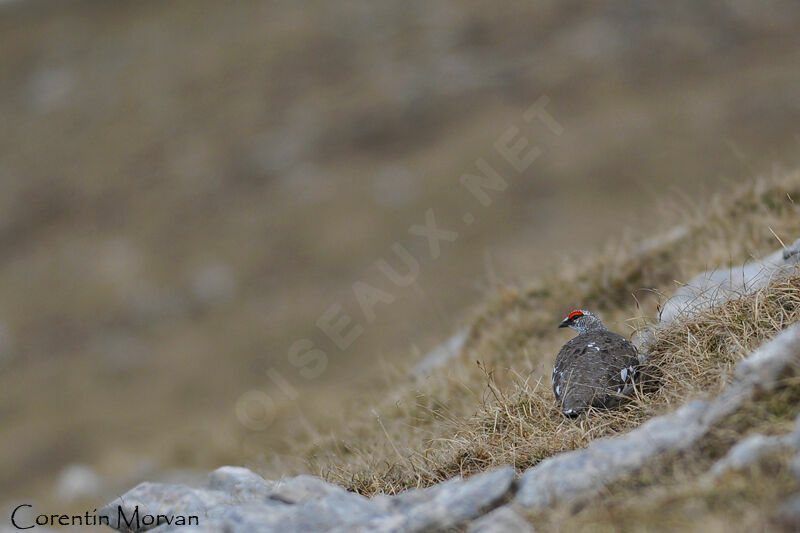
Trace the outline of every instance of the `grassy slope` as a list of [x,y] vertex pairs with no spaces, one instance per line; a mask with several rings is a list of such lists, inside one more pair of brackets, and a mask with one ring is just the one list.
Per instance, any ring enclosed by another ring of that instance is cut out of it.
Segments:
[[740,471],[731,471],[714,480],[704,475],[710,466],[744,435],[758,433],[770,435],[785,433],[791,429],[793,420],[800,412],[800,380],[795,369],[777,389],[756,399],[717,423],[706,437],[689,450],[664,456],[644,470],[611,486],[601,495],[528,516],[542,530],[561,528],[566,531],[662,531],[685,530],[712,532],[735,531],[794,530],[781,516],[779,507],[788,496],[800,490],[800,484],[789,470],[792,454],[782,450],[767,454],[752,465]]
[[[498,292],[474,316],[468,341],[460,361],[420,385],[401,379],[379,399],[370,398],[361,403],[377,402],[375,409],[355,409],[345,417],[344,432],[317,441],[305,456],[315,470],[361,494],[392,493],[411,487],[426,486],[458,474],[470,474],[500,464],[513,464],[522,470],[555,453],[585,446],[591,439],[621,433],[692,398],[715,394],[725,384],[734,363],[775,332],[800,319],[800,276],[777,282],[754,295],[737,300],[693,320],[659,332],[650,350],[650,372],[659,377],[660,387],[643,393],[623,409],[607,412],[592,412],[576,421],[565,421],[554,405],[549,383],[550,366],[557,350],[567,337],[554,325],[571,307],[580,306],[598,311],[615,330],[624,331],[640,327],[657,314],[660,301],[675,289],[675,280],[685,280],[707,268],[736,264],[772,251],[778,246],[772,231],[788,243],[800,235],[799,207],[793,199],[800,198],[800,173],[762,179],[723,194],[709,204],[677,213],[688,232],[644,248],[631,242],[612,242],[601,254],[575,258],[525,287],[507,287]],[[710,437],[696,456],[665,459],[664,472],[656,476],[645,473],[606,498],[618,498],[617,506],[588,506],[582,513],[536,517],[534,522],[554,524],[569,518],[576,526],[601,522],[612,528],[620,506],[633,493],[648,502],[640,513],[630,513],[634,521],[646,519],[648,506],[658,508],[666,497],[674,511],[696,499],[715,502],[706,506],[708,520],[725,519],[726,502],[761,501],[746,483],[733,481],[722,490],[697,486],[693,473],[721,454],[742,434],[755,429],[779,433],[797,413],[794,404],[768,398],[751,409],[780,414],[763,418],[738,415]],[[772,485],[763,496],[790,489],[787,482]],[[797,382],[792,380],[783,396],[794,398],[798,393]],[[771,463],[752,475],[761,480],[776,465]],[[665,494],[659,487],[668,482],[676,489]]]

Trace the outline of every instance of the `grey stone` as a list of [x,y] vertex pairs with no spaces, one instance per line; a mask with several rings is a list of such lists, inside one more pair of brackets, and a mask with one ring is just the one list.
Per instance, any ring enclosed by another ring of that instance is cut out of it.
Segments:
[[36,71],[30,79],[28,95],[34,109],[38,113],[45,113],[59,107],[66,102],[76,85],[77,78],[71,69],[61,67],[45,67]]
[[[356,531],[359,525],[372,522],[385,517],[381,510],[367,499],[357,495],[346,493],[308,501],[301,504],[273,507],[252,503],[237,505],[223,505],[216,508],[201,523],[202,527],[211,531],[225,531],[271,533],[294,533],[340,531]],[[159,533],[184,531],[185,526],[163,526],[155,531]]]
[[[654,340],[656,332],[668,326],[678,318],[686,319],[691,318],[715,306],[719,306],[734,298],[750,294],[764,287],[772,281],[790,275],[797,270],[800,260],[800,238],[790,246],[774,252],[762,258],[730,268],[705,271],[697,275],[675,292],[663,305],[657,324],[637,330],[632,337],[632,342],[639,352],[641,361],[646,360],[649,344]],[[646,241],[640,251],[646,251],[658,245]],[[675,240],[683,238],[682,232],[676,229]]]
[[408,532],[408,518],[399,514],[392,514],[373,519],[361,524],[349,524],[337,527],[331,530],[331,533],[404,533]]
[[410,370],[410,376],[417,379],[421,379],[430,376],[436,370],[443,367],[449,362],[460,355],[468,336],[468,329],[463,329],[452,336],[447,340],[432,350]]
[[727,269],[717,269],[704,272],[696,276],[677,291],[663,306],[660,318],[662,323],[669,323],[677,318],[694,316],[711,307],[721,305],[732,298],[751,293],[765,286],[771,281],[796,271],[796,266],[800,260],[800,238],[787,248],[779,250],[763,258]]
[[246,468],[240,467],[227,466],[220,468],[208,475],[208,487],[213,490],[220,491],[230,495],[240,502],[246,502],[263,501],[272,497],[277,481],[268,481]]
[[407,517],[404,530],[414,532],[453,527],[473,519],[494,508],[510,495],[514,486],[515,471],[510,465],[476,475],[466,480],[456,479],[425,489],[411,491],[393,498],[392,510]]
[[232,532],[237,531],[257,533],[290,532],[294,530],[281,527],[293,510],[288,506],[277,508],[267,508],[258,504],[250,503],[246,504],[227,506],[221,506],[208,516],[202,517],[199,526],[192,527],[171,525],[163,525],[153,530],[153,533],[177,533],[188,530],[206,532]]
[[[126,527],[124,522],[118,525],[118,505],[129,519],[138,508],[140,514],[198,516],[201,527],[210,530],[265,531],[325,531],[338,527],[348,527],[387,517],[387,513],[371,501],[313,476],[299,476],[277,481],[268,481],[247,469],[239,467],[222,467],[208,476],[208,489],[197,489],[179,485],[143,483],[100,510],[100,515],[108,517],[111,524]],[[160,532],[185,530],[185,526],[162,525],[156,529]],[[147,527],[134,527],[134,530],[145,531]]]
[[103,481],[93,468],[87,465],[79,464],[71,464],[64,468],[59,476],[56,487],[56,495],[60,500],[70,502],[82,499],[93,498],[100,494],[103,486]]
[[664,232],[640,241],[636,247],[636,252],[640,254],[644,254],[652,251],[658,249],[673,245],[679,241],[690,235],[690,228],[684,225],[675,226]]
[[[130,520],[136,512],[140,515],[194,515],[200,517],[208,516],[209,512],[221,505],[230,505],[237,502],[233,497],[221,491],[194,489],[183,485],[171,485],[145,482],[139,485],[121,497],[113,501],[99,511],[98,516],[104,516],[108,518],[112,526],[119,526],[120,531],[126,527],[124,522],[120,524],[120,511]],[[134,527],[133,531],[144,531],[152,527]]]
[[565,453],[546,459],[522,475],[514,503],[524,508],[533,509],[545,508],[559,500],[600,490],[609,483],[644,466],[654,457],[665,451],[679,449],[689,445],[702,435],[708,428],[702,417],[708,406],[707,402],[693,401],[670,414],[650,420],[634,431],[611,439],[600,439],[592,443],[586,449]]
[[284,506],[278,509],[272,509],[250,505],[226,510],[223,516],[224,520],[220,524],[232,531],[256,531],[282,533],[301,532],[354,531],[360,524],[376,523],[389,517],[367,499],[361,496],[345,492],[314,500],[309,500],[301,504]]
[[311,500],[318,499],[333,495],[349,494],[344,489],[338,486],[334,485],[314,476],[306,475],[301,475],[291,478],[286,478],[276,483],[273,488],[270,497],[275,500],[281,501],[287,503],[299,503]]
[[216,262],[204,265],[192,273],[190,283],[192,294],[199,303],[209,306],[230,301],[235,295],[238,283],[236,278],[231,268],[227,264]]
[[764,344],[736,365],[735,375],[738,379],[748,381],[765,390],[771,390],[776,384],[781,374],[790,363],[796,364],[800,359],[800,327],[795,325],[788,328],[768,342]]
[[387,514],[368,499],[359,495],[343,491],[343,494],[334,494],[321,499],[308,501],[298,506],[294,513],[288,515],[287,520],[284,525],[288,528],[280,531],[328,531],[337,529],[341,531],[352,530],[354,526],[387,518]]
[[[191,533],[229,533],[233,531],[233,524],[225,522],[213,521],[211,522],[201,523],[201,525],[183,526],[163,525],[149,531],[153,533],[177,533],[181,531],[191,531]],[[246,524],[248,528],[254,528],[247,531],[258,531],[259,523]],[[241,524],[240,527],[245,527],[245,524]]]
[[503,506],[487,514],[470,524],[466,533],[533,533],[534,530],[530,523],[509,506]]
[[[795,421],[793,430],[785,434],[768,436],[760,434],[749,435],[735,444],[722,459],[718,460],[709,471],[708,476],[713,479],[721,476],[728,472],[743,469],[757,462],[764,457],[773,453],[784,450],[800,451],[800,416]],[[790,469],[795,476],[800,478],[800,453],[797,453],[790,463]]]
[[756,462],[766,455],[775,451],[783,446],[783,442],[781,438],[777,436],[767,436],[759,434],[754,434],[743,439],[732,447],[724,457],[716,462],[709,471],[710,478],[717,478],[730,471],[736,470],[740,470]]

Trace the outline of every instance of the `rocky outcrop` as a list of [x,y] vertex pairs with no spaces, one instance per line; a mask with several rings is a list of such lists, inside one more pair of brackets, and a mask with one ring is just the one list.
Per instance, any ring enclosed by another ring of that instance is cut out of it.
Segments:
[[[657,330],[670,326],[675,320],[690,319],[713,307],[722,305],[730,300],[751,294],[767,286],[770,282],[796,274],[800,265],[800,238],[790,246],[776,251],[762,258],[729,268],[714,269],[700,273],[678,289],[663,305],[656,323],[635,332],[631,340],[639,352],[641,361],[646,360],[649,345],[655,337]],[[675,235],[683,235],[680,231]]]
[[711,307],[721,305],[733,298],[745,295],[764,287],[771,281],[796,271],[796,266],[800,261],[800,238],[790,246],[772,253],[767,256],[732,268],[709,270],[697,275],[679,289],[675,293],[664,305],[660,317],[661,323],[666,324],[680,317],[691,317]]
[[[101,510],[100,515],[108,518],[111,526],[123,531],[156,531],[160,533],[185,530],[187,526],[173,523],[183,517],[187,522],[190,517],[196,518],[196,529],[206,531],[279,532],[418,532],[440,530],[465,524],[503,504],[513,491],[515,474],[513,467],[506,467],[474,476],[467,480],[455,479],[430,488],[409,491],[394,497],[377,497],[371,500],[312,476],[299,476],[278,481],[269,481],[244,468],[224,467],[212,473],[205,488],[194,488],[178,485],[143,483]],[[149,517],[156,517],[154,524]]]
[[441,368],[460,355],[468,337],[468,330],[462,329],[445,341],[426,354],[409,372],[410,377],[417,380],[421,380],[428,377]]
[[[757,434],[749,435],[733,446],[724,457],[716,462],[707,474],[709,478],[718,478],[731,471],[741,470],[756,463],[765,456],[783,450],[794,451],[800,449],[800,417],[795,422],[793,431],[783,435],[767,435]],[[794,474],[800,478],[800,472],[796,468],[800,455],[798,455],[793,466]]]
[[[531,530],[523,517],[525,513],[597,493],[613,482],[640,469],[660,455],[690,447],[706,434],[712,425],[761,391],[773,388],[787,367],[800,365],[800,323],[785,330],[766,343],[737,365],[734,380],[715,400],[690,402],[672,413],[652,419],[638,428],[621,436],[596,440],[585,449],[563,453],[545,460],[526,471],[515,481],[515,470],[509,466],[463,479],[454,479],[426,489],[411,490],[395,496],[378,496],[368,499],[312,476],[299,476],[271,482],[244,468],[224,467],[212,473],[204,488],[150,483],[141,484],[103,509],[100,513],[121,530],[169,532],[185,531],[187,527],[164,523],[168,516],[194,516],[198,519],[197,531],[258,532],[416,532],[445,530],[458,527],[474,533]],[[800,450],[800,420],[793,432],[779,436],[755,435],[741,441],[711,468],[707,476],[719,476],[730,470],[745,467],[766,454],[781,449],[796,453]],[[166,517],[151,524],[118,522],[119,515],[133,517],[138,512],[138,516]],[[799,454],[794,462],[800,476],[800,458]],[[795,509],[789,506],[785,510],[787,516]]]

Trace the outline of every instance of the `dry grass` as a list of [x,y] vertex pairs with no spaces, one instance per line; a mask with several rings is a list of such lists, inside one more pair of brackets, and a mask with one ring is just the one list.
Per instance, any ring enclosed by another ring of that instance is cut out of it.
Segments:
[[522,470],[556,453],[586,446],[592,439],[628,431],[654,415],[674,409],[689,398],[716,394],[728,379],[733,365],[754,347],[800,317],[800,275],[776,281],[760,291],[735,300],[691,320],[677,323],[657,332],[650,345],[647,373],[657,385],[638,391],[637,398],[619,410],[590,412],[576,420],[565,420],[554,404],[549,382],[550,363],[565,338],[554,326],[568,308],[579,305],[599,310],[610,325],[640,327],[657,314],[658,305],[673,288],[672,280],[688,278],[702,269],[739,263],[773,250],[777,246],[770,229],[790,243],[800,232],[800,219],[793,197],[800,197],[800,175],[793,175],[761,180],[716,199],[705,211],[684,219],[687,230],[683,236],[640,250],[630,242],[610,247],[594,257],[582,257],[523,289],[508,288],[500,291],[475,317],[461,361],[419,386],[403,380],[381,398],[379,404],[368,413],[357,409],[347,416],[346,432],[317,442],[306,454],[311,467],[331,480],[363,494],[396,493],[408,488],[426,486],[459,474],[467,475],[501,464],[511,464]]
[[800,412],[800,378],[795,370],[793,374],[785,377],[776,389],[746,404],[717,423],[706,436],[690,449],[664,456],[641,471],[608,487],[604,493],[552,509],[533,514],[528,517],[540,530],[591,531],[692,531],[717,532],[792,529],[780,519],[779,509],[785,498],[800,489],[800,485],[789,469],[794,453],[788,450],[778,450],[768,454],[742,470],[729,472],[716,479],[704,476],[713,462],[719,459],[743,436],[754,433],[782,434],[792,430],[794,419]]
[[495,466],[511,464],[520,469],[525,469],[558,452],[584,447],[595,438],[613,435],[634,428],[655,414],[665,412],[693,397],[712,395],[726,382],[733,364],[763,341],[787,325],[800,320],[800,275],[774,283],[752,295],[732,301],[693,320],[678,324],[659,333],[653,343],[645,373],[652,377],[646,391],[639,390],[635,399],[618,410],[595,410],[576,421],[565,419],[553,400],[549,382],[515,375],[504,388],[496,383],[492,372],[482,367],[488,385],[475,415],[461,418],[440,416],[442,426],[449,428],[450,436],[429,440],[423,449],[405,456],[393,448],[397,462],[387,461],[387,468],[346,479],[344,470],[339,472],[340,482],[347,481],[351,489],[368,494],[430,484],[457,475],[468,475]]

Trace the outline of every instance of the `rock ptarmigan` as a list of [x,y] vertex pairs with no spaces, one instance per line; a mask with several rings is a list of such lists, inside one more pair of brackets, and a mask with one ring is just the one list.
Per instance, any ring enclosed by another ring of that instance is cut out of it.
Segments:
[[598,317],[586,310],[574,310],[557,327],[569,327],[580,333],[562,347],[556,358],[552,375],[553,389],[556,399],[561,405],[562,412],[567,416],[577,416],[590,407],[614,407],[618,405],[630,395],[636,382],[639,361],[635,347],[623,336],[607,329]]

